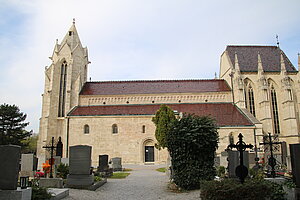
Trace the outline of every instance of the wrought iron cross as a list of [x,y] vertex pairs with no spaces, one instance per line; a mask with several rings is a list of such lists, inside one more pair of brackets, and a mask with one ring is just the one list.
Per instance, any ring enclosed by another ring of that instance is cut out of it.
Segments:
[[271,177],[274,178],[275,178],[276,174],[275,172],[276,160],[273,154],[273,145],[278,144],[283,144],[280,142],[276,142],[272,141],[272,138],[271,133],[268,133],[268,137],[269,141],[268,142],[264,141],[263,143],[260,143],[260,145],[269,145],[270,150],[270,154],[271,154],[269,159],[268,160],[268,165],[271,166]]
[[52,145],[48,145],[41,147],[47,149],[48,151],[48,149],[50,150],[50,154],[51,156],[49,164],[50,164],[50,178],[53,178],[53,163],[54,165],[53,161],[53,157],[54,149],[57,147],[55,146],[54,145],[54,137],[52,137],[51,144]]
[[244,179],[246,178],[248,174],[248,170],[246,166],[244,166],[243,161],[243,152],[248,148],[252,149],[253,147],[252,143],[247,145],[243,140],[243,135],[241,133],[237,136],[239,137],[239,141],[235,144],[231,144],[226,148],[233,149],[231,148],[236,148],[240,155],[240,165],[236,167],[236,169],[235,171],[237,178],[238,176],[242,184],[243,182],[244,184]]

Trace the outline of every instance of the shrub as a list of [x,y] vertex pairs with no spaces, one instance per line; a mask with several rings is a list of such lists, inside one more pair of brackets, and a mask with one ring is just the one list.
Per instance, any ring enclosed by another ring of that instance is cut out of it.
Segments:
[[51,198],[52,197],[51,193],[48,192],[46,188],[34,186],[32,188],[32,200],[47,200]]
[[189,190],[199,188],[200,180],[212,180],[216,174],[214,166],[214,157],[216,149],[218,145],[218,135],[216,125],[214,120],[205,116],[201,117],[193,115],[185,115],[178,121],[176,120],[172,122],[172,127],[166,138],[168,151],[169,150],[172,161],[173,172],[174,176],[173,177],[174,183],[183,189]]
[[217,175],[218,176],[223,178],[224,176],[225,178],[226,168],[224,166],[220,166],[216,169]]
[[102,180],[103,179],[99,176],[94,176],[94,182],[98,182]]
[[262,179],[261,180],[255,179],[247,179],[243,185],[239,181],[232,179],[225,179],[221,181],[206,181],[201,183],[201,191],[200,196],[202,200],[229,200],[227,199],[234,200],[250,200],[257,199],[261,200],[268,199],[277,200],[281,200],[285,199],[285,194],[281,185]]
[[68,174],[69,174],[69,166],[66,164],[60,163],[57,167],[57,175],[62,178],[65,179],[66,179]]

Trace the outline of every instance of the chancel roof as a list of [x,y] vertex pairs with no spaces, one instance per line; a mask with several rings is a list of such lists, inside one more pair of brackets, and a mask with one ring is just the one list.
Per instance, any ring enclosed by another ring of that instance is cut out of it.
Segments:
[[[251,126],[255,125],[239,110],[239,108],[230,103],[188,103],[184,104],[166,104],[174,110],[178,111],[178,112],[194,114],[201,116],[208,115],[216,119],[216,122],[219,127],[230,126]],[[79,106],[74,108],[68,115],[71,116],[120,116],[143,115],[155,115],[156,111],[160,108],[160,104],[148,104],[146,105],[111,105],[89,106]]]
[[286,71],[289,72],[297,72],[296,68],[294,67],[288,58],[285,54],[279,47],[275,46],[233,46],[229,45],[226,49],[227,52],[233,65],[234,65],[235,61],[235,52],[237,55],[238,61],[241,73],[242,72],[257,72],[258,70],[258,55],[259,53],[261,58],[263,69],[266,72],[280,72],[281,70],[281,66],[280,57],[281,53],[283,54],[284,62],[286,67]]
[[230,91],[228,84],[224,80],[216,79],[212,79],[210,80],[148,80],[126,81],[117,81],[95,82],[86,82],[81,91],[79,95],[111,95],[134,94],[150,94],[173,93],[191,93],[214,92],[225,92]]

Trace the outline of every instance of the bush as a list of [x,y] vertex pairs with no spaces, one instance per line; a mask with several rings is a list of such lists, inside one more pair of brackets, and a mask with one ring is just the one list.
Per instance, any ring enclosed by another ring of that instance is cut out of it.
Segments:
[[218,178],[219,177],[224,178],[225,177],[226,169],[224,166],[219,166],[216,170]]
[[51,198],[52,197],[51,193],[48,193],[47,189],[42,187],[33,186],[32,189],[32,200],[47,200]]
[[201,183],[201,191],[200,196],[202,200],[248,200],[258,199],[261,200],[268,199],[277,200],[281,200],[285,199],[285,193],[282,186],[278,184],[262,179],[261,180],[255,179],[247,179],[243,185],[239,181],[232,179],[225,179],[221,181],[206,181]]
[[214,158],[216,149],[218,145],[218,135],[216,125],[214,120],[205,116],[201,117],[193,115],[185,115],[178,121],[173,121],[171,130],[170,131],[166,138],[168,151],[169,150],[172,161],[173,175],[174,183],[183,189],[188,190],[199,188],[200,182],[202,180],[212,180],[216,174],[214,166]]
[[99,176],[94,176],[94,182],[98,182],[102,180],[103,179]]
[[60,177],[64,179],[66,179],[68,174],[69,174],[69,166],[66,164],[60,163],[57,167],[57,173],[58,177]]

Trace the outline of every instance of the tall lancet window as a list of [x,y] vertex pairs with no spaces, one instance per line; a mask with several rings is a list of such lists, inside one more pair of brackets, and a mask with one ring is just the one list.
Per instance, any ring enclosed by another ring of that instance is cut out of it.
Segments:
[[255,106],[254,95],[253,88],[250,82],[248,82],[247,84],[246,82],[245,95],[246,107],[253,116],[256,116],[255,110]]
[[67,75],[67,62],[66,64],[65,60],[61,66],[60,84],[59,99],[58,117],[64,117],[65,115],[65,107],[66,93]]
[[274,132],[275,134],[279,134],[280,132],[279,118],[278,113],[277,98],[276,91],[273,85],[272,84],[270,88],[271,104],[272,114],[273,120]]

